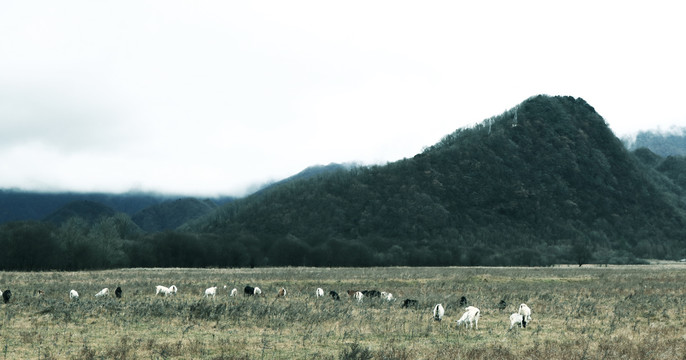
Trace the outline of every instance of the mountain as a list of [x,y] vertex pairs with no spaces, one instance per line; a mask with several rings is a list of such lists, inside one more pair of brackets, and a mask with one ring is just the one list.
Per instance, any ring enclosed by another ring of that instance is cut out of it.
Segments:
[[89,224],[93,224],[100,219],[114,216],[116,212],[111,208],[97,202],[86,200],[79,200],[71,202],[52,213],[45,218],[44,221],[55,224],[60,225],[70,219],[76,217],[80,218]]
[[660,186],[665,193],[670,194],[676,194],[683,197],[686,187],[686,156],[667,156],[666,158],[656,154],[647,148],[640,148],[632,152],[649,171],[654,171],[670,180],[665,182]]
[[327,165],[316,165],[310,166],[298,173],[284,179],[267,183],[258,187],[252,194],[256,194],[266,190],[267,189],[287,183],[296,180],[302,180],[335,172],[348,170],[356,166],[355,164],[351,163],[343,164],[335,163],[331,163]]
[[[181,198],[180,196],[149,193],[138,193],[134,192],[119,194],[97,193],[47,193],[16,190],[0,190],[0,225],[11,221],[32,220],[41,220],[69,203],[77,201],[89,201],[96,202],[111,208],[117,212],[125,213],[131,216],[145,208],[165,202]],[[236,199],[232,197],[216,197],[211,200],[218,204],[224,204]]]
[[230,248],[245,249],[251,263],[269,265],[542,265],[558,262],[633,262],[640,258],[664,258],[668,256],[683,256],[686,237],[686,203],[678,193],[656,186],[674,181],[657,171],[649,172],[635,156],[627,151],[594,108],[580,98],[537,96],[472,128],[458,130],[414,157],[383,166],[360,167],[319,177],[292,181],[224,206],[209,216],[186,225],[184,229],[191,232],[219,234],[228,240]]
[[625,139],[624,142],[629,150],[634,150],[641,148],[648,148],[653,152],[663,157],[672,156],[686,156],[686,128],[675,128],[669,132],[647,131],[642,131],[637,134],[635,138],[631,139]]
[[26,220],[41,220],[67,204],[78,201],[87,201],[96,202],[120,212],[132,214],[144,208],[170,199],[162,195],[138,193],[113,194],[99,193],[46,193],[15,190],[0,190],[0,224],[11,221]]
[[132,216],[132,220],[142,229],[149,232],[154,232],[168,230],[172,230],[185,223],[207,214],[217,208],[217,204],[208,199],[202,200],[191,198],[177,199],[179,200],[169,201],[148,207],[138,212]]

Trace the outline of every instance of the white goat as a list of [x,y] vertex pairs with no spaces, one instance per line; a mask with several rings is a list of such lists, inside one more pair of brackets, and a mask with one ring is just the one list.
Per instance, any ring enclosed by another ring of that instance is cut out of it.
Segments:
[[107,288],[103,288],[101,291],[96,294],[95,293],[95,297],[99,297],[108,296],[109,294],[109,289]]
[[71,300],[77,300],[79,299],[79,295],[77,291],[72,289],[69,293],[69,296]]
[[261,295],[262,294],[262,290],[258,287],[255,287],[254,290],[254,295],[257,296]]
[[237,288],[233,288],[230,293],[230,296],[234,297],[235,296],[236,296],[238,291]]
[[204,293],[204,297],[208,297],[211,296],[214,298],[216,295],[217,286],[215,286],[213,287],[207,288]]
[[510,315],[510,329],[512,329],[517,323],[521,328],[523,321],[523,316],[517,313],[514,313]]
[[518,314],[523,316],[522,325],[522,327],[526,328],[527,323],[531,322],[532,318],[531,317],[531,310],[526,304],[522,303],[519,307]]
[[177,289],[173,284],[171,287],[167,287],[159,285],[157,286],[156,287],[156,295],[162,294],[165,296],[172,295],[176,294],[177,290]]
[[441,321],[443,316],[444,316],[445,311],[443,306],[439,302],[433,309],[433,317],[435,321]]
[[465,329],[469,325],[470,330],[473,326],[478,330],[478,321],[480,317],[480,311],[477,307],[469,306],[465,308],[466,312],[462,316],[457,322],[458,327],[463,324],[465,324]]
[[392,293],[386,292],[381,292],[381,298],[387,300],[387,301],[391,301],[394,300]]
[[358,302],[362,302],[364,297],[363,293],[359,291],[357,291],[354,293],[354,297]]
[[324,290],[321,288],[317,288],[315,292],[315,294],[317,298],[325,296],[324,295]]

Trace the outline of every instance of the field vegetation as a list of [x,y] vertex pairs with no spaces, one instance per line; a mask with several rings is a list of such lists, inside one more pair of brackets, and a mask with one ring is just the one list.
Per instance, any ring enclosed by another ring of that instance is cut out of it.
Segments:
[[[0,357],[7,359],[424,359],[683,359],[686,349],[684,310],[686,306],[686,264],[636,266],[515,268],[470,268],[456,267],[188,269],[128,269],[74,272],[0,272],[0,288],[12,290],[13,299],[0,310]],[[454,324],[463,311],[458,302],[463,295],[470,305],[479,307],[482,313],[478,331],[459,328]],[[509,329],[509,317],[523,301],[531,307],[533,320],[526,329]],[[398,300],[365,299],[361,304],[349,299],[345,293],[347,289],[390,291]],[[174,297],[154,297],[155,285],[176,285],[180,292]],[[117,285],[123,288],[123,298],[94,298],[95,293],[107,286],[112,294]],[[443,322],[432,321],[430,310],[438,302],[447,308]],[[314,298],[316,287],[341,293],[341,301],[335,302],[330,297]],[[264,292],[264,297],[243,297],[242,290],[245,285],[259,286]],[[419,307],[407,309],[400,307],[404,298],[418,299]],[[219,286],[216,298],[202,298],[205,287]],[[68,290],[75,289],[82,295],[78,301],[69,301]],[[287,298],[275,298],[280,286],[288,290]],[[227,296],[233,287],[239,288],[239,297]],[[496,306],[503,299],[508,303],[504,311]]]

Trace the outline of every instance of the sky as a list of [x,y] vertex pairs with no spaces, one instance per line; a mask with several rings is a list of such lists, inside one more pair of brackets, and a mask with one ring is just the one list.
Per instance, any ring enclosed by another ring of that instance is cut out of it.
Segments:
[[312,165],[335,163],[382,164],[413,156],[459,128],[471,126],[511,108],[536,94],[565,95],[584,98],[606,121],[618,137],[642,131],[686,126],[686,59],[684,6],[677,1],[413,1],[151,1],[0,1],[0,188],[45,191],[112,192],[144,191],[205,196],[224,195],[243,196],[257,186],[291,176]]

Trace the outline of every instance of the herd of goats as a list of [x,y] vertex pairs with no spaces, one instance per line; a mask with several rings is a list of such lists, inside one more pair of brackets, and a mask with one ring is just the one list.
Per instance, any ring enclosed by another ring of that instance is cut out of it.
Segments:
[[[390,292],[380,292],[376,290],[365,290],[361,291],[349,290],[347,292],[349,297],[361,303],[365,297],[370,298],[380,298],[389,301],[396,300]],[[478,323],[480,316],[480,311],[477,307],[471,306],[467,306],[464,313],[457,322],[457,326],[463,325],[467,328],[474,328],[478,329]],[[526,328],[527,323],[531,322],[531,310],[527,305],[522,303],[519,307],[518,312],[510,315],[510,330],[516,325]],[[174,284],[168,287],[157,285],[155,295],[160,295],[167,296],[176,294],[178,290]],[[441,321],[445,313],[444,307],[440,303],[433,306],[433,319],[436,321]],[[263,296],[262,290],[258,287],[246,286],[244,289],[244,295],[249,296]],[[404,299],[402,306],[403,308],[414,307],[418,307],[418,301],[411,299]],[[217,292],[217,285],[204,290],[204,297],[215,297]],[[4,303],[6,304],[10,301],[12,294],[10,290],[1,291]],[[95,297],[104,297],[109,296],[109,289],[105,288],[95,294]],[[72,289],[69,293],[69,297],[72,301],[80,299],[77,291]],[[339,293],[330,290],[329,295],[333,300],[340,300]],[[281,287],[277,294],[277,298],[285,297],[287,293],[285,288]],[[324,296],[324,290],[321,288],[317,288],[314,295],[318,298]],[[121,287],[117,287],[114,293],[117,298],[122,298],[122,291]],[[239,290],[234,288],[229,292],[229,296],[237,296]],[[502,299],[498,306],[502,311],[506,306],[506,302]],[[464,306],[468,303],[464,296],[460,300],[460,306]],[[37,295],[42,296],[44,292],[39,290]]]

